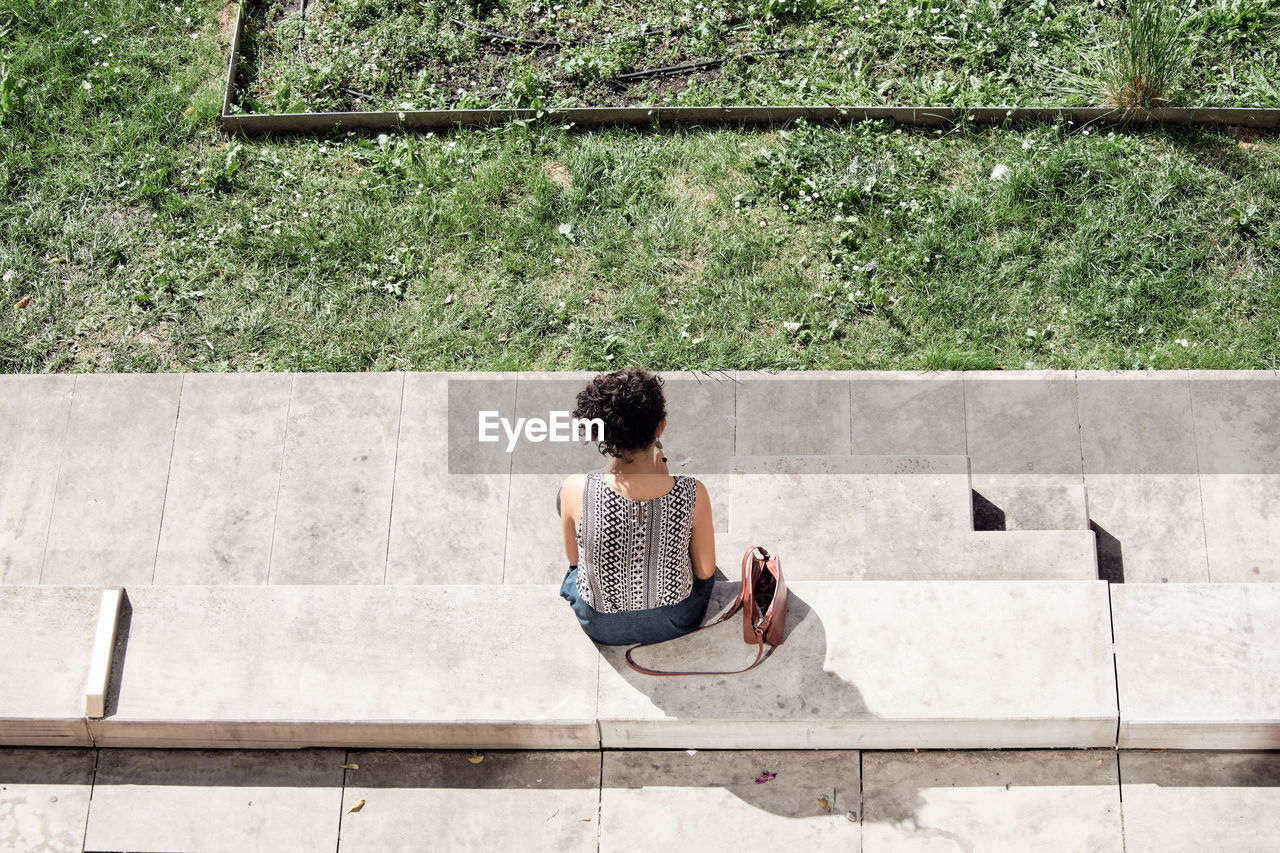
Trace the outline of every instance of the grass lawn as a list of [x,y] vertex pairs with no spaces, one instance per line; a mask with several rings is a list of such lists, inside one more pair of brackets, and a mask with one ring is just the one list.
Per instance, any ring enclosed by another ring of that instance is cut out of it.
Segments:
[[537,124],[437,135],[228,140],[215,128],[232,10],[206,0],[175,5],[126,0],[90,3],[0,0],[0,60],[11,80],[0,116],[0,371],[134,370],[595,369],[633,362],[656,368],[1280,367],[1280,142],[1275,135],[1191,129],[1118,133],[1074,126],[918,131],[881,124],[754,131],[584,132]]
[[[239,105],[248,112],[641,105],[850,104],[1080,106],[1107,102],[1102,83],[1121,30],[1124,4],[1091,0],[665,0],[642,4],[581,0],[306,0],[253,0],[243,45],[246,77]],[[1197,106],[1280,106],[1280,5],[1273,0],[1184,0],[1176,4],[1191,62],[1173,103]],[[626,78],[632,74],[720,58],[728,63],[675,74]]]

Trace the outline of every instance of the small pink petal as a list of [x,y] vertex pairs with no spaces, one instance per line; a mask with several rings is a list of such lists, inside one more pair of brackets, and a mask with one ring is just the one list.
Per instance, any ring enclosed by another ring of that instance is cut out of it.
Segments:
[[777,774],[769,772],[764,772],[763,774],[755,779],[756,784],[763,784],[775,778]]

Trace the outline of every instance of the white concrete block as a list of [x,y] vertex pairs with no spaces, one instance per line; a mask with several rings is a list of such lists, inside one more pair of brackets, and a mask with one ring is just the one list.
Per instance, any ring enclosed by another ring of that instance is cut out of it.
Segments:
[[1005,482],[1016,485],[1082,483],[1082,466],[1079,439],[1079,424],[1074,373],[1067,371],[972,371],[964,375],[967,451],[971,458],[975,489],[980,491],[991,482]]
[[[740,751],[702,750],[691,751],[631,750],[605,752],[600,800],[600,853],[652,851],[659,853],[681,849],[730,852],[752,847],[752,839],[770,839],[766,847],[782,850],[858,850],[860,836],[859,755],[857,751],[746,750]],[[767,771],[773,777],[757,784]],[[824,808],[818,798],[826,798],[829,808]]]
[[847,374],[802,371],[771,374],[755,371],[735,371],[737,425],[735,433],[735,454],[741,456],[766,455],[848,455],[851,449],[851,385]]
[[1280,382],[1275,381],[1275,374],[1267,371],[1246,371],[1207,378],[1194,376],[1190,384],[1194,417],[1195,443],[1199,470],[1202,475],[1280,475],[1280,431],[1275,427],[1280,420]]
[[158,541],[183,376],[174,374],[100,374],[78,376],[70,412],[40,583],[61,584],[150,584],[153,579]]
[[15,853],[38,853],[42,851],[78,851],[82,849],[96,758],[95,749],[22,747],[18,748],[0,748],[0,850]]
[[1197,853],[1213,850],[1235,853],[1274,853],[1280,833],[1280,754],[1273,752],[1186,752],[1121,750],[1119,756],[1124,802],[1125,848],[1128,853]]
[[1080,424],[1080,441],[1086,475],[1188,475],[1197,473],[1195,431],[1193,427],[1190,384],[1176,374],[1156,373],[1149,375],[1160,378],[1111,378],[1104,375],[1092,375],[1077,384]]
[[42,567],[75,377],[55,376],[0,375],[0,458],[0,583],[38,583]]
[[[795,582],[791,587],[786,639],[764,663],[743,675],[660,677],[638,674],[627,667],[620,647],[601,647],[599,710],[602,744],[608,748],[840,748],[1093,747],[1114,745],[1117,714],[1106,591],[1104,582]],[[635,654],[638,662],[657,669],[732,669],[750,664],[756,649],[743,643],[739,619]],[[736,583],[717,588],[709,613],[734,594]]]
[[286,374],[192,374],[185,376],[168,479],[155,573],[155,583],[266,583],[278,502],[285,429],[293,376]]
[[1091,530],[1017,530],[1015,531],[975,532],[959,540],[957,549],[950,555],[943,553],[934,558],[934,569],[927,575],[920,575],[920,579],[943,578],[978,580],[1093,580],[1098,578],[1096,538]]
[[159,586],[131,590],[132,620],[121,670],[115,714],[89,723],[99,746],[279,746],[559,748],[592,748],[599,745],[595,720],[597,652],[552,586],[229,586],[211,587]]
[[1091,519],[1099,530],[1099,552],[1116,564],[1126,583],[1205,582],[1210,580],[1206,559],[1204,515],[1202,509],[1201,478],[1195,475],[1121,474],[1102,475],[1086,474]]
[[975,527],[1007,531],[1032,530],[1087,530],[1089,526],[1089,512],[1085,486],[1078,484],[1027,486],[994,483],[983,490],[976,490],[985,502],[985,520],[988,524],[997,523],[996,527],[982,527],[979,523],[979,499],[975,497]]
[[883,752],[863,754],[864,839],[862,849],[866,853],[968,853],[973,850],[996,853],[1080,853],[1120,853],[1123,849],[1119,782],[1114,751],[1060,751],[1034,750],[981,752]]
[[212,853],[305,853],[336,848],[340,815],[344,751],[338,748],[264,752],[237,750],[100,749],[83,848],[92,851],[208,851]]
[[973,507],[966,456],[815,456],[811,457],[735,457],[734,469],[717,499],[728,505],[728,531],[716,537],[722,568],[730,578],[736,578],[736,560],[751,544],[762,544],[782,556],[788,576],[800,580],[1080,580],[1097,579],[1094,534],[1087,530],[973,532]]
[[386,581],[395,584],[462,583],[501,583],[508,507],[511,458],[502,445],[478,442],[478,412],[485,409],[512,418],[516,386],[515,374],[481,374],[470,379],[458,374],[406,373],[396,458]]
[[[859,580],[881,572],[905,572],[935,563],[934,558],[954,550],[953,542],[973,529],[966,457],[888,456],[821,456],[817,457],[736,457],[727,495],[728,529],[724,551],[740,555],[751,544],[762,544],[783,556],[785,567],[796,579],[831,580]],[[734,578],[735,565],[721,566]]]
[[91,746],[92,742],[84,721],[86,675],[89,671],[102,594],[101,586],[68,586],[0,586],[0,646],[5,652],[0,658],[0,745]]
[[[347,760],[360,768],[348,771],[343,800],[340,849],[345,853],[377,852],[415,849],[516,851],[533,850],[595,853],[597,846],[601,757],[599,751],[484,752],[480,764],[469,762],[470,751],[375,751],[350,751]],[[365,804],[357,813],[348,811],[362,799]]]
[[1280,581],[1280,474],[1226,475],[1202,474],[1200,481],[1209,580],[1213,582],[1259,582],[1272,583]]
[[1111,586],[1117,677],[1121,711],[1119,737],[1120,748],[1224,749],[1280,749],[1280,588],[1272,584],[1125,584]]
[[853,454],[909,454],[916,453],[965,455],[966,449],[963,372],[897,372],[855,371],[848,374],[851,380],[851,447]]
[[388,538],[404,376],[400,374],[311,374],[298,374],[293,383],[267,583],[276,584],[380,584],[385,582]]

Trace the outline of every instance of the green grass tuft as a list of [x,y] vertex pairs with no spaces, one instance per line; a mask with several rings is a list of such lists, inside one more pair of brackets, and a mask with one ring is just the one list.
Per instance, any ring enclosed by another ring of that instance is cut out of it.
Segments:
[[1170,106],[1177,84],[1184,71],[1191,46],[1178,15],[1177,7],[1162,0],[1129,0],[1126,18],[1122,23],[1118,45],[1114,53],[1110,79],[1106,82],[1109,101],[1117,106],[1149,108]]

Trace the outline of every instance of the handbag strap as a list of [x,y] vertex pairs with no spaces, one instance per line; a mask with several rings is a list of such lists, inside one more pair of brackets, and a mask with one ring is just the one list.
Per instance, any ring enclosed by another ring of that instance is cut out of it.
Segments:
[[[764,648],[763,631],[756,627],[755,632],[757,637],[758,647],[757,657],[750,665],[740,670],[726,671],[666,671],[656,670],[636,664],[632,657],[632,652],[637,649],[648,646],[657,645],[656,643],[644,643],[636,645],[628,649],[625,654],[626,661],[632,669],[643,674],[667,676],[702,675],[736,674],[744,672],[753,668],[760,663],[764,656]],[[711,627],[722,622],[739,609],[740,601],[729,612],[715,621],[689,632],[689,634]]]
[[[762,624],[754,627],[758,645],[757,657],[751,664],[741,670],[723,671],[661,671],[641,666],[632,660],[632,652],[639,648],[656,645],[658,643],[643,643],[630,647],[625,654],[626,662],[632,669],[643,674],[666,676],[738,674],[756,667],[765,657],[764,642],[764,635],[768,625]],[[754,545],[744,554],[742,570],[743,580],[738,595],[725,612],[714,621],[688,632],[685,636],[714,626],[728,619],[744,606],[748,589],[747,574],[752,556],[759,550],[768,560],[768,552]]]

